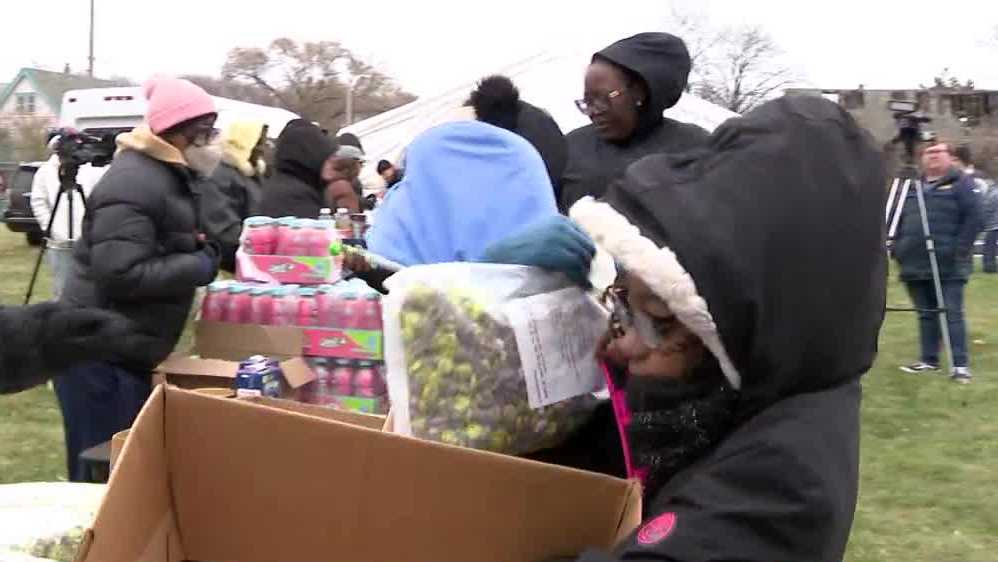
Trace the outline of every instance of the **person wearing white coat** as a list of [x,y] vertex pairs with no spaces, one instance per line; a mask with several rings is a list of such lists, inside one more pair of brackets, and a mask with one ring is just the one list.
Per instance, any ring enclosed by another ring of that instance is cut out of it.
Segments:
[[[85,202],[76,191],[72,195],[72,236],[70,236],[70,200],[69,193],[65,194],[60,201],[58,209],[54,209],[60,188],[59,171],[60,161],[57,154],[53,154],[36,172],[33,179],[30,200],[33,213],[43,231],[47,231],[49,224],[53,221],[46,252],[53,279],[53,297],[59,299],[66,281],[71,261],[73,240],[80,236],[85,209]],[[87,163],[79,167],[76,181],[81,187],[85,198],[89,197],[94,187],[103,175],[106,167],[93,167]]]

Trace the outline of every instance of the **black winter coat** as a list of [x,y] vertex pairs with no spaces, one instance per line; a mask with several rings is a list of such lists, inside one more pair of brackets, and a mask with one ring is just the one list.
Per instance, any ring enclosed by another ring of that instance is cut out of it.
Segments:
[[73,266],[62,299],[71,304],[113,310],[132,320],[144,331],[156,337],[143,359],[122,366],[135,371],[149,371],[171,353],[183,331],[197,287],[211,283],[216,273],[217,252],[199,241],[196,199],[191,187],[193,176],[177,150],[142,127],[119,138],[120,151],[90,197],[81,236],[75,246]]
[[121,362],[137,356],[141,360],[148,345],[156,346],[155,339],[145,334],[127,318],[110,311],[88,308],[80,308],[59,302],[47,302],[30,306],[0,307],[0,394],[15,393],[43,383],[78,361],[89,360]]
[[322,208],[328,207],[324,194],[325,184],[321,178],[322,166],[327,159],[337,151],[337,144],[316,126],[304,120],[295,120],[288,124],[278,138],[275,154],[275,172],[264,184],[262,201],[255,214],[272,217],[292,216],[302,218],[318,218]]
[[[982,206],[979,194],[975,193],[975,185],[971,177],[954,170],[938,181],[924,183],[924,196],[930,231],[934,240],[940,275],[942,280],[967,280],[973,270],[973,244],[982,227]],[[932,275],[930,262],[924,239],[920,213],[916,193],[912,188],[905,200],[895,242],[894,255],[900,265],[900,278],[904,281],[932,280]]]
[[[602,202],[587,200],[574,206],[571,217],[631,275],[640,278],[704,344],[730,388],[739,390],[727,414],[730,424],[720,435],[671,433],[662,420],[673,422],[672,428],[701,427],[696,402],[668,402],[664,390],[695,383],[634,376],[625,386],[633,416],[627,432],[631,451],[644,455],[649,473],[642,526],[612,554],[586,553],[579,561],[683,562],[728,560],[842,562],[856,504],[859,468],[860,378],[874,362],[886,298],[886,262],[883,220],[885,198],[883,166],[879,148],[843,109],[823,99],[805,97],[778,99],[721,126],[702,148],[688,154],[650,156],[631,166]],[[698,452],[688,463],[660,473],[655,460],[686,448]],[[612,442],[610,429],[590,426],[594,442]],[[583,459],[599,467],[599,453]],[[669,434],[690,439],[668,442]]]
[[644,33],[620,41],[595,54],[593,58],[608,60],[642,79],[649,90],[649,98],[639,112],[637,128],[631,138],[619,143],[606,141],[599,137],[594,126],[589,124],[566,135],[568,151],[568,164],[561,183],[559,205],[564,213],[578,200],[586,196],[601,197],[612,182],[620,178],[631,163],[651,154],[683,152],[704,143],[709,134],[701,127],[664,118],[663,111],[677,103],[686,85],[691,63],[686,47],[680,39],[666,33]]
[[242,229],[242,221],[251,215],[259,206],[262,194],[259,176],[247,176],[230,164],[222,162],[210,179],[198,181],[196,188],[199,195],[201,225],[205,234],[220,247],[222,269],[231,272],[235,272],[235,257]]

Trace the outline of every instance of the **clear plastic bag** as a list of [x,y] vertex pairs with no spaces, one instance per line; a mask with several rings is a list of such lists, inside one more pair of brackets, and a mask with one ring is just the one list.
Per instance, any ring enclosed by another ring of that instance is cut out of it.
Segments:
[[473,263],[450,263],[411,267],[393,275],[386,283],[390,295],[383,300],[387,376],[396,432],[460,446],[511,454],[524,454],[559,445],[586,421],[598,402],[592,393],[602,387],[603,377],[592,353],[606,325],[605,312],[592,297],[560,275],[529,267]]

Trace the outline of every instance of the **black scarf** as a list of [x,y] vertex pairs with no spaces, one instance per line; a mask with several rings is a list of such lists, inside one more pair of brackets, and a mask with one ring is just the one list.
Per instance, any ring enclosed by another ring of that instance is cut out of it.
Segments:
[[734,421],[734,410],[738,395],[729,385],[714,358],[707,353],[707,359],[684,380],[670,378],[630,376],[627,381],[627,395],[632,418],[627,430],[634,465],[648,470],[645,485],[645,497],[651,497],[673,476],[709,452],[730,430]]

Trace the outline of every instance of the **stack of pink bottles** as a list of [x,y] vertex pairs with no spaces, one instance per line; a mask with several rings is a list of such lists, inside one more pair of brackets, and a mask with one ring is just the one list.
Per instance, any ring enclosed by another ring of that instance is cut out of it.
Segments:
[[252,255],[272,255],[296,257],[328,257],[331,244],[339,239],[334,223],[309,219],[301,219],[290,217],[275,219],[264,217],[250,217],[245,220],[241,243],[241,247],[244,253]]
[[208,288],[201,309],[201,319],[205,321],[270,326],[290,326],[324,328],[347,330],[367,330],[380,331],[382,327],[380,294],[372,291],[360,291],[351,286],[323,285],[316,287],[301,287],[297,285],[287,285],[273,286],[222,281],[211,284]]

